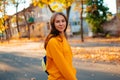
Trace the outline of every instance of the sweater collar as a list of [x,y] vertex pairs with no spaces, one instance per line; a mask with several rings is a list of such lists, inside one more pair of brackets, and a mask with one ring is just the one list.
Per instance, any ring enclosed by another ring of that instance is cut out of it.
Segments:
[[62,42],[65,37],[63,34],[61,34],[56,37],[59,41],[61,41]]

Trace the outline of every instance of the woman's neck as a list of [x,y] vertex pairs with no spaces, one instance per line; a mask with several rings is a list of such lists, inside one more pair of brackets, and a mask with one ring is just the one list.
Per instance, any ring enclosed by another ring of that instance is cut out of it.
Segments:
[[61,36],[65,36],[64,32],[61,32],[60,34]]

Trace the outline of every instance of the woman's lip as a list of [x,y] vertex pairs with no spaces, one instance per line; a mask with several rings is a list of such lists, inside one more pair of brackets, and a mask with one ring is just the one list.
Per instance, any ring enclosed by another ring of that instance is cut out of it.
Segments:
[[63,28],[58,28],[61,29],[65,29]]

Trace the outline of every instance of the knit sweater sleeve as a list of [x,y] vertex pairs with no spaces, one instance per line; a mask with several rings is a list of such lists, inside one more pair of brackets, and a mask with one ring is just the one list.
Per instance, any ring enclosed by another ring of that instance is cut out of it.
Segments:
[[61,48],[63,48],[58,42],[57,40],[53,38],[54,39],[50,39],[49,44],[48,42],[47,48],[49,52],[52,57],[53,60],[60,72],[64,77],[66,80],[77,80],[75,75],[69,64],[64,57],[63,53]]

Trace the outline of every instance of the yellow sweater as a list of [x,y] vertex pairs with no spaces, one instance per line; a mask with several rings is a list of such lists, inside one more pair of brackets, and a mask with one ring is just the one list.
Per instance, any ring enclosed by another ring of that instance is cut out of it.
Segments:
[[47,58],[47,63],[46,63],[48,74],[49,72],[48,79],[49,80],[77,80],[76,75],[76,71],[72,64],[72,56],[73,58],[72,52],[70,46],[67,41],[65,37],[60,35],[61,36],[54,37],[50,39],[48,43],[46,48]]

